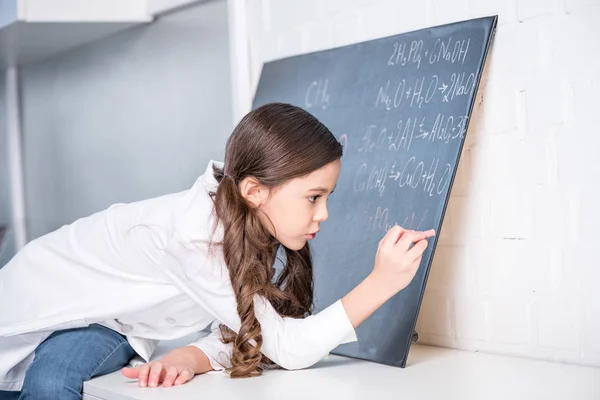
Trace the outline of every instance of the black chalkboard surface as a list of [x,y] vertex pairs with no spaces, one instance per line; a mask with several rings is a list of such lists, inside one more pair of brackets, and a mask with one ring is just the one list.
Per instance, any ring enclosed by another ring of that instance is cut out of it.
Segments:
[[417,230],[435,229],[438,235],[430,240],[417,273],[410,285],[393,297],[357,328],[358,341],[338,346],[332,353],[401,367],[405,366],[427,278],[463,145],[473,105],[489,46],[496,26],[497,15],[435,27],[333,49],[272,61],[264,65],[253,104],[254,108],[272,101],[286,102],[305,108],[327,125],[344,146],[342,169],[335,193],[329,198],[329,220],[322,224],[320,234],[312,243],[315,273],[315,313],[338,300],[364,279],[372,270],[378,242],[395,222],[404,227]]

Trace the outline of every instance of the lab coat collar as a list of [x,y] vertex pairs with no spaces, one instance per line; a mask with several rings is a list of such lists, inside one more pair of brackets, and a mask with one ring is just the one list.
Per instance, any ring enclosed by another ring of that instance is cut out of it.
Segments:
[[205,183],[211,185],[217,185],[218,183],[214,176],[213,169],[213,165],[220,169],[224,168],[224,163],[220,161],[210,160],[203,174],[196,180],[196,185],[200,183]]

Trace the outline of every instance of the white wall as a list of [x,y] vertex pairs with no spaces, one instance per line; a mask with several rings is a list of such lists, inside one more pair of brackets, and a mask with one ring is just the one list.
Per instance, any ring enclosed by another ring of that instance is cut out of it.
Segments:
[[0,28],[12,23],[17,19],[18,15],[18,8],[16,0],[0,0]]
[[597,207],[600,194],[598,151],[600,143],[596,120],[600,111],[599,83],[597,76],[600,72],[600,0],[248,0],[249,43],[252,60],[251,86],[255,88],[263,61],[376,38],[439,24],[499,13],[499,25],[482,83],[434,262],[417,326],[422,343],[600,366],[600,301],[595,291],[600,290],[600,271],[595,250],[600,236],[600,212]]
[[4,239],[4,243],[0,242],[0,269],[14,256],[16,250],[15,246],[16,238],[15,231],[13,225],[13,208],[11,188],[11,176],[10,161],[9,145],[10,143],[7,119],[7,92],[6,88],[7,84],[5,71],[0,70],[0,226],[9,226],[8,232]]
[[148,25],[137,27],[34,64],[23,67],[21,71],[21,95],[27,224],[29,239],[33,239],[82,217],[103,209],[116,202],[131,202],[189,188],[204,170],[209,159],[222,159],[225,142],[232,130],[232,110],[229,63],[227,3],[223,0],[206,1],[166,15]]

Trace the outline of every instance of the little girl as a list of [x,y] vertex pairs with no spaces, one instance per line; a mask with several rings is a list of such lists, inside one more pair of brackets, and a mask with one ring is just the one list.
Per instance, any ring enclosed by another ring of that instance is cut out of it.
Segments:
[[[407,286],[414,276],[432,231],[416,232],[393,226],[380,242],[371,274],[341,299],[313,316],[313,273],[308,240],[313,239],[328,216],[327,201],[333,191],[340,171],[341,145],[324,125],[304,110],[288,104],[274,103],[257,108],[242,119],[227,142],[224,165],[212,161],[189,190],[127,204],[118,203],[28,243],[0,272],[0,399],[80,399],[84,380],[121,369],[125,376],[138,380],[139,386],[180,385],[198,374],[213,370],[225,370],[232,378],[259,375],[270,363],[289,370],[309,367],[342,343],[356,341],[355,328],[392,296]],[[159,360],[149,362],[158,341],[179,338],[200,331],[211,324],[211,334],[187,346],[175,349]],[[285,251],[285,267],[277,277],[272,266],[279,246]],[[123,368],[136,354],[147,363],[133,368]]]

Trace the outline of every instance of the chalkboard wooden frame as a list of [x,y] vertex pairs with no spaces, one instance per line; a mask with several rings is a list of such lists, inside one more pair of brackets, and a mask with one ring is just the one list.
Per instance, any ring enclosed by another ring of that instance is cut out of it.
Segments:
[[[462,151],[482,73],[497,23],[497,15],[438,26],[322,51],[275,60],[264,64],[252,108],[274,101],[287,102],[305,108],[326,124],[345,147],[342,170],[336,191],[346,196],[336,203],[330,201],[330,220],[323,224],[320,236],[313,244],[315,275],[315,313],[337,300],[350,290],[371,271],[377,243],[393,222],[387,220],[391,205],[396,207],[402,197],[405,204],[397,214],[409,220],[410,208],[428,204],[437,198],[432,207],[437,210],[428,215],[429,207],[424,210],[419,227],[412,225],[416,213],[413,209],[410,229],[435,229],[439,234],[430,241],[417,274],[409,286],[392,298],[357,328],[358,341],[338,346],[331,353],[404,368],[406,363],[434,254]],[[429,172],[437,173],[438,161],[446,161],[447,168],[437,183],[423,184],[420,174],[426,167],[424,161],[419,162],[413,173],[405,172],[408,165],[433,154]],[[361,168],[385,159],[382,170],[372,169],[369,180],[356,184]],[[352,184],[344,172],[347,164],[351,167],[360,164]],[[361,146],[353,145],[360,133],[352,127],[367,125]],[[387,132],[386,123],[399,118],[397,135]],[[386,208],[370,209],[371,199],[391,204]],[[378,135],[369,131],[372,121],[380,122],[383,127]],[[394,170],[398,159],[406,158],[402,173]],[[339,238],[345,235],[353,246],[349,249]],[[429,218],[434,218],[429,227],[420,225]],[[440,110],[457,111],[446,117]],[[397,180],[401,196],[393,192]],[[385,158],[393,151],[404,156],[391,155],[391,161]],[[364,241],[360,241],[361,229],[366,229]],[[418,135],[414,136],[416,122],[420,122]],[[337,247],[349,254],[331,251]],[[415,143],[410,154],[413,138]]]

